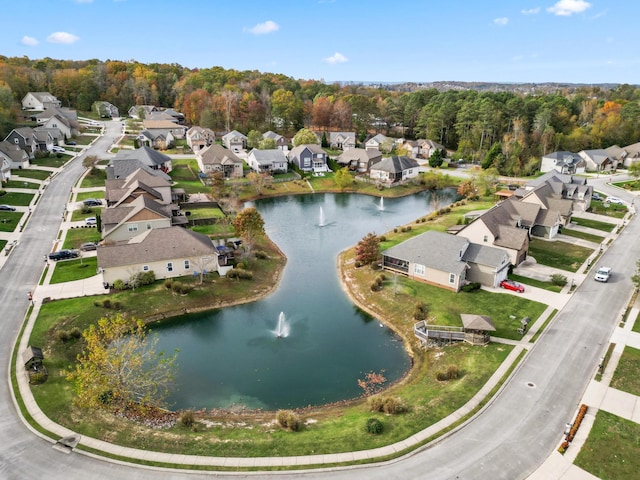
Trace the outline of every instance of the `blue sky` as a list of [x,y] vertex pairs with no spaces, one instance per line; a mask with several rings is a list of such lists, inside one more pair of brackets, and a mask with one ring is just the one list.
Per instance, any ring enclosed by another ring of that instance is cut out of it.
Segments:
[[2,2],[3,27],[0,31],[0,55],[32,58],[135,60],[146,63],[177,63],[190,68],[220,67],[280,73],[299,79],[334,81],[428,82],[447,81],[612,83],[640,84],[640,55],[633,30],[640,13],[640,3],[636,0],[397,0],[228,0],[13,0]]

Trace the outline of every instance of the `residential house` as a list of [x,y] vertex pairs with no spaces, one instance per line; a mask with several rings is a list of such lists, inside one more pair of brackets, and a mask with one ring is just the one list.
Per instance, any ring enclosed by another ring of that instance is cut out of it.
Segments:
[[247,161],[248,165],[255,171],[259,173],[267,173],[271,174],[276,173],[286,173],[288,169],[288,160],[284,152],[278,148],[272,149],[261,150],[254,148],[248,156]]
[[336,162],[341,165],[346,166],[352,171],[355,171],[361,173],[368,172],[372,166],[382,160],[382,154],[379,150],[373,149],[368,150],[360,148],[351,148],[344,152],[336,158]]
[[235,153],[238,153],[246,148],[247,137],[243,134],[235,130],[234,130],[222,136],[222,142],[225,147]]
[[168,113],[164,111],[157,111],[148,114],[144,119],[144,121],[168,121],[178,126],[178,120]]
[[37,146],[37,150],[43,152],[52,151],[54,145],[55,145],[53,137],[46,127],[44,130],[36,128],[34,132],[35,141]]
[[640,160],[640,142],[638,142],[624,147],[613,146],[606,149],[605,150],[611,159],[612,158],[618,161],[618,165],[623,165],[626,169],[632,164]]
[[149,120],[145,119],[143,122],[143,128],[150,131],[154,135],[162,134],[166,136],[170,132],[175,139],[184,139],[186,134],[187,128],[184,126],[176,124],[172,121],[166,120]]
[[420,141],[416,140],[405,140],[399,147],[404,150],[408,158],[413,158],[415,159],[420,157],[420,153],[421,145]]
[[388,142],[389,138],[382,134],[377,134],[366,141],[365,145],[365,149],[369,150],[370,149],[374,149],[381,150],[382,145],[386,142]]
[[507,278],[509,263],[509,256],[505,251],[489,246],[471,243],[467,238],[431,230],[411,238],[382,252],[382,263],[383,269],[406,275],[410,278],[458,292],[465,283],[472,282],[477,282],[490,287],[497,287],[503,279]]
[[520,203],[538,204],[541,208],[536,218],[531,232],[533,235],[548,238],[553,238],[559,231],[562,226],[567,225],[570,221],[572,213],[572,201],[568,199],[563,199],[561,195],[553,191],[553,187],[549,184],[544,184],[528,192],[525,196],[520,199]]
[[211,174],[215,172],[222,172],[225,178],[239,178],[243,177],[243,161],[232,151],[216,143],[196,152],[196,159],[201,172],[207,174]]
[[122,149],[118,151],[113,161],[117,161],[123,159],[135,159],[154,170],[161,170],[166,173],[170,172],[172,168],[171,159],[170,157],[146,146],[143,146],[137,149],[131,150]]
[[5,156],[1,150],[0,152],[0,189],[3,183],[7,181],[11,180],[11,159]]
[[30,165],[29,158],[29,154],[14,143],[5,140],[0,142],[0,157],[8,161],[11,169],[19,169],[26,168]]
[[329,170],[327,164],[327,155],[320,145],[314,144],[305,144],[294,147],[288,154],[288,161],[296,165],[301,170],[307,172],[326,172]]
[[191,150],[195,152],[204,148],[214,143],[215,141],[215,133],[211,129],[198,126],[194,126],[187,130],[186,135],[186,141]]
[[105,285],[112,286],[118,279],[127,283],[134,274],[153,271],[157,279],[173,278],[188,275],[195,275],[205,270],[209,272],[219,271],[218,251],[208,236],[179,227],[169,227],[160,229],[151,229],[147,230],[125,243],[101,246],[97,250],[97,264]]
[[76,110],[64,107],[54,108],[56,107],[50,107],[43,111],[31,116],[31,119],[36,122],[39,126],[44,126],[52,117],[57,115],[67,120],[71,129],[78,131],[79,127],[77,112]]
[[[575,175],[561,174],[553,170],[541,176],[528,182],[522,190],[516,191],[518,197],[523,198],[529,191],[539,189],[546,185],[549,185],[549,190],[540,190],[537,194],[547,196],[551,199],[553,204],[549,204],[544,208],[552,208],[560,211],[563,217],[563,224],[568,224],[571,211],[585,211],[589,209],[593,192],[593,187],[587,184],[587,178]],[[553,203],[555,199],[562,199],[564,202]]]
[[[339,149],[345,151],[356,147],[356,132],[325,132],[329,144],[329,148],[334,149]],[[317,134],[320,142],[322,139],[322,133]]]
[[96,112],[101,118],[110,118],[119,117],[119,112],[118,108],[109,102],[105,101],[95,101],[92,105],[92,111]]
[[508,254],[510,263],[517,266],[525,260],[528,252],[530,233],[534,226],[541,206],[531,203],[522,203],[512,198],[499,203],[473,220],[457,232],[457,236],[466,238],[473,243],[490,246],[504,250]]
[[437,150],[443,151],[443,158],[446,154],[446,148],[442,145],[432,140],[426,139],[428,140],[418,140],[420,147],[419,156],[426,159],[430,158],[433,153]]
[[140,169],[152,175],[157,176],[166,182],[170,185],[172,184],[172,179],[168,174],[159,169],[154,169],[142,163],[138,160],[133,158],[120,158],[118,159],[114,158],[105,169],[108,180],[119,179],[123,179]]
[[369,174],[370,178],[383,184],[390,185],[394,183],[403,182],[409,180],[418,176],[419,172],[419,165],[417,161],[404,156],[393,156],[384,158],[370,167]]
[[50,107],[60,107],[62,102],[49,92],[29,92],[22,98],[22,110],[32,110],[36,111],[40,110],[44,110]]
[[186,123],[186,119],[184,114],[175,110],[171,108],[167,108],[162,112],[172,117],[174,121],[180,125],[185,125]]
[[72,121],[61,115],[56,114],[49,118],[42,126],[45,128],[54,128],[59,130],[64,138],[67,139],[79,134],[78,126],[74,126]]
[[106,244],[127,241],[145,231],[157,228],[166,228],[172,226],[173,213],[170,205],[164,205],[157,202],[148,196],[144,195],[139,195],[129,202],[123,202],[102,210],[102,238]]
[[116,206],[132,202],[140,196],[145,196],[163,205],[171,205],[174,199],[171,183],[157,175],[141,169],[137,169],[126,177],[122,178],[107,179],[105,182],[105,198],[108,207]]
[[145,118],[153,112],[159,111],[157,107],[153,105],[136,105],[129,108],[128,113],[129,116],[136,119],[141,120]]
[[44,132],[48,133],[51,137],[54,145],[62,145],[65,143],[65,139],[61,131],[57,128],[35,127],[34,131],[36,135],[40,132]]
[[586,164],[584,160],[580,155],[567,151],[559,151],[547,154],[542,157],[540,171],[545,172],[556,171],[561,174],[570,174],[583,173],[585,172]]
[[166,150],[175,147],[175,138],[170,130],[162,131],[143,130],[136,137],[138,141],[139,145],[143,145],[158,150]]
[[593,150],[581,150],[578,154],[585,162],[586,170],[595,172],[604,173],[616,170],[618,162],[611,158],[604,149],[595,149]]
[[288,149],[289,142],[287,138],[272,131],[267,132],[263,133],[263,139],[269,138],[274,140],[276,144],[276,147],[280,149],[286,153]]
[[29,127],[21,127],[17,128],[14,128],[7,136],[4,140],[10,143],[17,145],[20,149],[25,151],[30,156],[28,157],[33,158],[34,154],[37,150],[37,144],[34,130]]

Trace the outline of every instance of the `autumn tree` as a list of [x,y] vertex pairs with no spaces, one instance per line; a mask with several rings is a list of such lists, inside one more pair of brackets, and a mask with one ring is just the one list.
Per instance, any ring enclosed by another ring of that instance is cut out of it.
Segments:
[[347,167],[343,167],[336,172],[333,177],[335,183],[338,188],[342,191],[351,183],[352,179],[351,175]]
[[253,171],[247,174],[247,179],[255,189],[257,194],[261,195],[264,189],[269,183],[270,178],[268,174],[264,173],[260,173]]
[[237,214],[233,221],[233,225],[237,234],[242,238],[247,252],[249,253],[254,243],[265,235],[264,226],[264,221],[262,217],[255,207],[248,207]]
[[213,197],[219,200],[226,195],[226,187],[224,173],[220,171],[214,171],[209,177],[211,181],[211,193]]
[[461,196],[468,199],[475,198],[477,195],[477,190],[475,185],[472,179],[461,182],[457,189],[457,193]]
[[360,240],[356,246],[356,252],[355,261],[361,265],[376,265],[380,257],[380,241],[378,237],[375,233],[369,233]]
[[296,146],[300,145],[313,144],[318,144],[319,142],[317,136],[313,131],[309,129],[304,128],[299,130],[296,134],[293,139],[293,144]]
[[120,409],[134,405],[144,407],[162,407],[173,382],[176,366],[176,354],[166,356],[164,352],[156,352],[157,337],[149,337],[142,321],[117,314],[111,318],[102,318],[83,332],[84,346],[82,353],[78,355],[76,367],[67,377],[73,381],[77,396],[76,401],[79,407]]

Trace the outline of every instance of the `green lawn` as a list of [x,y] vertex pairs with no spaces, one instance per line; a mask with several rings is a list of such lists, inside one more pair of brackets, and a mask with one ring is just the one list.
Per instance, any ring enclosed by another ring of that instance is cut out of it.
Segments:
[[[87,135],[83,135],[75,137],[72,139],[79,145],[88,145],[96,138],[95,136]],[[97,129],[96,133],[100,131]]]
[[104,199],[105,195],[105,191],[103,190],[94,190],[96,191],[85,192],[81,192],[77,193],[76,197],[77,201],[82,201],[91,198],[100,199]]
[[88,207],[85,212],[83,208],[73,210],[71,221],[78,221],[86,219],[86,218],[99,215],[102,211],[102,207]]
[[210,225],[200,225],[191,227],[189,228],[195,232],[204,234],[214,238],[218,238],[235,237],[236,235],[235,231],[232,225],[225,223],[217,223]]
[[168,173],[176,183],[178,188],[184,188],[187,193],[190,194],[205,192],[209,191],[210,187],[204,185],[198,176],[199,168],[195,159],[181,159],[172,161],[172,171]]
[[0,239],[0,254],[3,254],[5,246],[7,245],[7,241],[5,240]]
[[563,287],[558,285],[553,284],[550,280],[548,281],[543,281],[519,275],[513,274],[509,274],[509,279],[516,281],[520,283],[530,285],[539,288],[558,293],[562,290]]
[[635,332],[639,332],[640,334],[640,313],[639,313],[634,322],[633,329],[631,329]]
[[30,169],[21,169],[17,170],[13,170],[11,174],[24,178],[31,178],[39,180],[44,180],[48,178],[51,174],[51,172],[46,170]]
[[46,157],[33,159],[31,162],[32,165],[60,168],[73,157],[71,155],[63,154],[56,154]]
[[72,281],[85,279],[96,275],[97,269],[97,257],[93,257],[55,262],[55,268],[52,276],[50,282],[52,284],[62,283]]
[[92,168],[91,170],[83,179],[80,186],[82,188],[87,188],[104,187],[106,178],[106,171],[103,169]]
[[610,233],[616,226],[615,224],[589,219],[572,217],[571,222],[581,226],[601,230]]
[[3,188],[21,188],[34,189],[38,189],[40,188],[40,184],[27,181],[19,180],[11,180],[3,184]]
[[62,249],[78,249],[82,243],[91,242],[98,242],[101,240],[100,235],[96,228],[72,228],[67,231]]
[[6,192],[5,195],[0,196],[0,203],[15,206],[29,206],[35,194],[30,193],[14,192]]
[[582,447],[575,461],[575,465],[583,469],[602,480],[623,480],[636,478],[640,469],[640,424],[622,418],[602,410],[599,410],[596,415],[595,422],[585,443]]
[[612,379],[610,386],[617,389],[630,393],[640,397],[640,375],[637,374],[640,369],[640,350],[626,345]]
[[625,205],[609,204],[608,203],[608,207],[605,207],[603,202],[599,201],[592,201],[591,206],[589,210],[591,213],[603,215],[612,217],[617,218],[623,218],[626,214],[628,210]]
[[535,258],[538,263],[568,271],[575,272],[595,250],[559,241],[549,241],[536,238],[532,238],[529,247],[529,255]]
[[20,212],[0,211],[0,231],[5,232],[12,232],[16,229],[19,222],[23,214]]
[[572,229],[564,228],[562,230],[562,234],[576,238],[578,238],[592,242],[597,243],[601,243],[605,237],[585,232]]
[[219,208],[210,207],[206,208],[190,208],[184,212],[190,212],[189,219],[201,219],[220,218],[224,218],[227,216]]

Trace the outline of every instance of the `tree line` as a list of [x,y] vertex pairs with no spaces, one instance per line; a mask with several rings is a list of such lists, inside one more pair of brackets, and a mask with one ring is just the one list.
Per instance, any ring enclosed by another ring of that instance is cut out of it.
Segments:
[[235,129],[245,132],[273,130],[285,135],[291,135],[303,127],[321,130],[355,131],[361,141],[372,133],[382,133],[398,137],[431,139],[445,146],[454,156],[496,168],[503,174],[523,175],[535,170],[544,154],[559,150],[579,151],[583,149],[604,148],[616,144],[622,146],[640,141],[640,88],[625,84],[606,89],[595,86],[560,89],[554,93],[481,92],[473,90],[455,90],[441,91],[431,88],[408,92],[355,84],[349,85],[329,84],[316,80],[298,80],[281,74],[260,72],[256,70],[241,71],[219,67],[190,69],[177,64],[145,64],[134,61],[96,60],[77,61],[0,56],[0,132],[4,137],[20,120],[20,100],[28,91],[48,91],[57,96],[65,106],[88,112],[94,100],[110,101],[124,114],[134,104],[148,104],[174,108],[184,113],[188,123],[223,131]]

